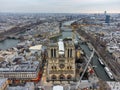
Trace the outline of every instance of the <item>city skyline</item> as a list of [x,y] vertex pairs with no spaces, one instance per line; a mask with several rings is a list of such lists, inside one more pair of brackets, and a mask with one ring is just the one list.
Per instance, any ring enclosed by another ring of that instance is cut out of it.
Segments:
[[0,12],[6,12],[23,13],[104,13],[104,11],[107,11],[109,13],[120,13],[119,7],[120,9],[119,3],[120,5],[120,0],[63,0],[65,1],[61,0],[0,0]]

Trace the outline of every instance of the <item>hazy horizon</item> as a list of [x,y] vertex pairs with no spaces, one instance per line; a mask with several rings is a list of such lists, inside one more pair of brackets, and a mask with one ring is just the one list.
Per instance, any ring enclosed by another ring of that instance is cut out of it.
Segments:
[[120,13],[120,0],[62,0],[64,1],[60,0],[0,0],[0,12],[4,13],[2,12],[8,13],[6,12],[13,13],[104,13],[104,11],[107,11],[107,13]]

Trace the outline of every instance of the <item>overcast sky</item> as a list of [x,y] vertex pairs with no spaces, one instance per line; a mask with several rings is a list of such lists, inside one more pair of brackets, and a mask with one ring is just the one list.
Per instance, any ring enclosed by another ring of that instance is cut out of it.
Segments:
[[40,12],[45,13],[104,13],[102,12],[107,11],[109,13],[120,13],[120,0],[0,0],[0,12],[20,12],[33,13],[31,12],[38,13]]

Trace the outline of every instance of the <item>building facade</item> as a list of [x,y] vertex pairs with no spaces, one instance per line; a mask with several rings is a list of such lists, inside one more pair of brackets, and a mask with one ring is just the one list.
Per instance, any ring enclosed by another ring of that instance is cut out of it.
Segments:
[[47,68],[47,81],[74,81],[75,79],[75,74],[76,76],[75,71],[75,47],[73,42],[71,41],[65,41],[63,42],[62,40],[57,43],[50,43],[48,47],[48,57],[47,61],[48,59],[47,63],[48,61]]
[[7,78],[0,78],[0,90],[7,90],[8,84]]
[[18,81],[16,82],[20,81],[18,82],[34,81],[38,81],[40,78],[40,63],[37,61],[33,61],[35,62],[21,64],[9,67],[4,68],[0,68],[0,77],[3,78],[8,78],[9,82],[10,83],[14,82]]
[[106,23],[108,23],[109,25],[110,21],[110,15],[106,15],[105,22]]

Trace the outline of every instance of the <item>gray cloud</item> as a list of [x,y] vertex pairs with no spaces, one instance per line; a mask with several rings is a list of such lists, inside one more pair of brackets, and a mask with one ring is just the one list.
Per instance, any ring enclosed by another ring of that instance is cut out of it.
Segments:
[[120,14],[120,9],[119,11],[120,5],[120,0],[0,0],[0,12],[47,12],[52,13],[53,11],[53,13],[57,12],[66,13],[79,13],[83,12],[81,13],[92,12],[105,12],[103,11],[108,10],[110,12],[119,12]]

